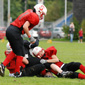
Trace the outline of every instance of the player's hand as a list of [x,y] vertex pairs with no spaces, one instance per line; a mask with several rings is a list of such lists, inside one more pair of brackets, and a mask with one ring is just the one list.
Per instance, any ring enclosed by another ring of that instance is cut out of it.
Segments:
[[31,36],[29,39],[31,41],[29,42],[33,44],[34,42],[35,44],[36,39],[35,38]]
[[40,63],[43,64],[47,63],[47,60],[42,59],[41,58]]

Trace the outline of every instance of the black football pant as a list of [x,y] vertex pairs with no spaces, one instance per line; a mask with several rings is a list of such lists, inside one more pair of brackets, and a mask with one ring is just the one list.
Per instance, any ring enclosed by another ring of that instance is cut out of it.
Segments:
[[71,78],[78,78],[78,74],[80,73],[76,72],[74,72],[78,70],[81,64],[80,62],[71,62],[66,64],[62,67],[63,72],[64,71],[73,71],[73,74],[68,77]]
[[37,64],[35,65],[30,67],[26,67],[22,72],[22,76],[32,76],[40,74],[40,72],[44,70],[45,68],[46,67],[42,64]]
[[[29,64],[25,66],[28,67],[38,64],[42,64],[40,62],[41,59],[40,59],[36,57],[31,57],[33,56],[29,54],[29,59],[28,57]],[[51,63],[46,63],[44,64],[45,68],[50,69],[50,67]]]
[[23,38],[21,36],[21,32],[18,27],[11,25],[7,28],[6,32],[6,36],[8,40],[10,43],[12,49],[15,54],[20,56],[24,56],[25,54],[24,49],[25,51],[24,46]]

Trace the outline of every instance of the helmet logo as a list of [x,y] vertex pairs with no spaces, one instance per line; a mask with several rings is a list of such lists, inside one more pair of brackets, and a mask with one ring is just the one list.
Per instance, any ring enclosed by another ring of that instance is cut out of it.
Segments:
[[40,20],[43,19],[43,15],[46,15],[47,9],[43,4],[38,4],[34,6],[35,11],[36,9],[36,14],[38,15]]
[[38,50],[38,48],[35,49]]
[[42,11],[45,7],[44,6],[44,5],[40,5],[42,6],[38,8]]

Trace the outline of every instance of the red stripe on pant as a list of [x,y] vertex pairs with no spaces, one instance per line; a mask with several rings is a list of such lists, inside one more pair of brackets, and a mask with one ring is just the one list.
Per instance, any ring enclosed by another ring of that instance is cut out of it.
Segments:
[[85,79],[85,75],[80,73],[78,75],[79,80],[80,79]]
[[23,61],[23,57],[21,56],[17,56],[16,61],[15,74],[16,72],[20,73],[20,67],[22,66],[24,69],[25,65],[22,61]]
[[6,66],[12,59],[16,58],[16,56],[14,52],[12,50],[8,56],[7,56],[3,62],[3,65]]

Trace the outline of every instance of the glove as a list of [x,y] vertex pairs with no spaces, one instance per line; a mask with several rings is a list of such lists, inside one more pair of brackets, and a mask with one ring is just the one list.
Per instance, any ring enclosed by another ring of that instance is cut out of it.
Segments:
[[40,63],[43,64],[47,63],[47,60],[42,59],[41,58]]
[[29,48],[33,48],[39,45],[39,40],[37,38],[36,40],[32,45],[32,42],[29,46]]
[[37,40],[35,38],[31,36],[29,39],[31,44],[32,43],[33,43]]

